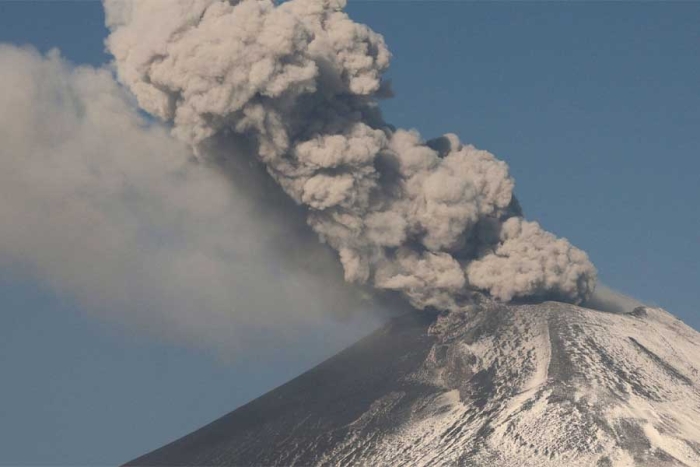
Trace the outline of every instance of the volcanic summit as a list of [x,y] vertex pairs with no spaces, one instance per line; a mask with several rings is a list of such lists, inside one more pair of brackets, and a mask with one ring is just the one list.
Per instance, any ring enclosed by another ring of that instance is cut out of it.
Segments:
[[640,307],[629,313],[608,313],[557,302],[517,305],[505,305],[488,302],[447,314],[408,313],[302,375],[187,436],[126,464],[132,466],[178,465],[262,466],[438,465],[523,467],[570,466],[700,466],[700,334],[660,308]]

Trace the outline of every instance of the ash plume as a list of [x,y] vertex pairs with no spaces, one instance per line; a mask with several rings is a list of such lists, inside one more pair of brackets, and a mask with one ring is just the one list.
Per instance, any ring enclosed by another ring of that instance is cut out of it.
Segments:
[[[279,346],[309,338],[309,329],[324,329],[316,335],[331,342],[346,341],[347,329],[334,328],[339,320],[352,325],[353,317],[362,316],[361,324],[366,331],[378,322],[376,301],[344,283],[340,266],[331,251],[319,244],[306,225],[304,215],[257,164],[248,164],[248,151],[224,140],[228,166],[237,173],[234,185],[222,169],[194,161],[190,149],[170,135],[165,127],[140,116],[133,99],[115,80],[109,69],[72,65],[55,50],[43,55],[35,50],[0,44],[0,214],[5,221],[0,231],[0,275],[36,281],[91,315],[168,339],[183,340],[194,346],[213,347],[225,357],[236,355],[241,349],[256,348],[256,355],[267,351],[262,342],[274,341]],[[212,145],[210,152],[217,155],[218,148]]]
[[222,1],[218,0],[105,0],[106,20],[111,32],[106,45],[114,57],[119,79],[134,93],[142,109],[172,124],[172,132],[205,160],[210,140],[225,137],[251,144],[254,153],[281,188],[308,211],[308,223],[323,241],[337,251],[347,281],[400,292],[417,308],[453,309],[478,292],[502,301],[531,298],[549,298],[576,303],[587,301],[595,287],[596,271],[584,252],[522,217],[507,165],[488,152],[463,143],[452,133],[427,142],[414,130],[396,129],[383,120],[377,102],[392,93],[382,76],[389,66],[390,53],[381,35],[347,17],[342,0],[290,0],[279,5],[267,0]]

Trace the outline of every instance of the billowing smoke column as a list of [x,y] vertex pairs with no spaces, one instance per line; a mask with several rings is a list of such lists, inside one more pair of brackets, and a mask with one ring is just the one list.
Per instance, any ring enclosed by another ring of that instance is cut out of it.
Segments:
[[391,92],[381,78],[391,57],[382,37],[365,26],[354,22],[343,11],[343,0],[291,0],[279,5],[267,0],[222,1],[218,0],[105,0],[107,23],[112,32],[106,43],[115,57],[119,79],[133,91],[143,109],[173,124],[173,132],[202,155],[208,139],[226,133],[254,143],[259,158],[286,193],[308,209],[308,223],[340,256],[346,280],[401,292],[418,308],[453,309],[478,291],[497,299],[549,298],[579,303],[589,298],[595,285],[596,271],[585,253],[542,229],[537,223],[524,220],[513,194],[514,183],[506,164],[487,152],[462,143],[451,134],[424,143],[416,132],[394,128],[382,120],[377,101]]

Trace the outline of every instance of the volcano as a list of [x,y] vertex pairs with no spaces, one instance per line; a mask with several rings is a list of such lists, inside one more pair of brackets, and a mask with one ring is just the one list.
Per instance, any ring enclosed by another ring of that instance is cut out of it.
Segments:
[[700,466],[700,334],[660,308],[640,307],[629,313],[613,314],[556,302],[507,306],[493,303],[476,305],[463,312],[440,315],[413,312],[395,319],[384,327],[302,375],[187,436],[126,464],[132,466],[309,466],[419,466],[423,465],[527,467],[560,466]]

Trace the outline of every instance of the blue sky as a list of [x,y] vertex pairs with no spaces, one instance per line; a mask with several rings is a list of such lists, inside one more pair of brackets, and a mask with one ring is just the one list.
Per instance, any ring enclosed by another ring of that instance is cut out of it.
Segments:
[[[400,127],[415,127],[426,137],[452,132],[508,162],[516,181],[516,191],[528,217],[587,251],[607,284],[642,300],[662,306],[696,328],[700,328],[700,210],[697,205],[700,195],[700,48],[700,3],[573,3],[350,2],[348,13],[384,35],[394,56],[389,74],[397,97],[382,104],[387,120]],[[180,436],[294,376],[352,341],[367,329],[353,324],[342,339],[324,337],[323,329],[313,329],[297,346],[252,352],[229,359],[203,349],[160,340],[95,319],[70,300],[7,268],[0,271],[0,287],[4,308],[0,318],[0,368],[4,395],[0,407],[0,464],[116,464]],[[101,45],[106,34],[100,2],[0,2],[0,42],[31,44],[43,51],[56,47],[72,62],[99,65],[109,60]]]

